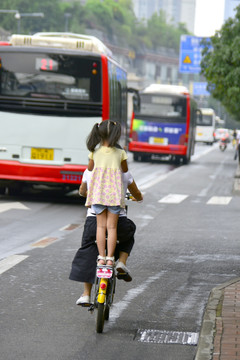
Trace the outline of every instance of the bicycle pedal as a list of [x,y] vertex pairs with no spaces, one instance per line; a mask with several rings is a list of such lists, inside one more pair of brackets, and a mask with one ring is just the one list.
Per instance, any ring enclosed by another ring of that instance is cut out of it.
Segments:
[[128,274],[130,273],[117,273],[117,279],[119,280],[123,280],[127,282],[128,282],[132,281],[132,277]]
[[123,279],[128,276],[128,273],[124,272],[126,273],[119,273],[118,271],[117,276],[118,279]]
[[81,303],[83,304],[78,304],[78,306],[85,307],[90,307],[91,305],[91,303]]
[[94,304],[90,304],[89,307],[88,311],[92,313],[93,313],[94,309]]

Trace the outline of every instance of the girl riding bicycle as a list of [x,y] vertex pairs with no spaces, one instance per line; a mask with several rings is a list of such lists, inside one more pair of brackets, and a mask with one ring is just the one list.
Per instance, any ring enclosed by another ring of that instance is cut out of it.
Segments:
[[[98,265],[106,265],[113,266],[114,262],[114,255],[117,239],[117,224],[120,210],[125,207],[124,196],[125,196],[121,172],[128,172],[127,156],[125,151],[117,147],[117,143],[121,135],[121,127],[119,123],[108,120],[99,124],[95,124],[87,140],[87,147],[91,152],[89,158],[88,170],[92,172],[91,180],[89,186],[86,203],[86,207],[91,205],[97,216],[97,243],[99,255],[98,258]],[[107,257],[105,256],[106,238],[106,230],[108,234]]]

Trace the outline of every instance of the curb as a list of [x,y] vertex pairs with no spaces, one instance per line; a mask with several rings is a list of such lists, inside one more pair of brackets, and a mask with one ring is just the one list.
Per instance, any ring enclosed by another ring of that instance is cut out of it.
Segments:
[[221,317],[221,312],[222,304],[224,293],[225,288],[237,282],[240,282],[240,277],[229,281],[217,287],[213,288],[211,292],[208,300],[201,327],[199,337],[198,345],[196,354],[194,360],[212,360],[213,353],[214,347],[214,340],[216,324],[216,319]]

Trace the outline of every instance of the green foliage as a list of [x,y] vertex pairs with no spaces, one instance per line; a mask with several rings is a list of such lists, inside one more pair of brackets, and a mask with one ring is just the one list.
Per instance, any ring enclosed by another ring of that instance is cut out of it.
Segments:
[[[21,33],[31,34],[40,31],[64,31],[64,28],[62,28],[62,24],[64,24],[64,12],[61,11],[61,5],[62,3],[58,0],[50,0],[33,1],[31,2],[27,0],[1,0],[1,9],[12,9],[17,10],[21,13],[37,13],[42,12],[45,14],[45,18],[35,17],[22,17],[20,21],[21,21]],[[0,19],[1,27],[13,33],[17,33],[17,21],[13,14],[0,14]]]
[[203,51],[203,56],[201,64],[202,73],[205,77],[208,83],[208,89],[214,98],[220,101],[228,111],[232,115],[240,120],[240,55],[239,49],[240,47],[240,7],[238,5],[235,18],[230,18],[223,26],[220,31],[215,34],[210,40],[210,44],[212,48],[206,45]]
[[[134,14],[132,0],[103,0],[87,0],[86,5],[80,5],[79,1],[64,2],[61,0],[36,0],[31,2],[28,0],[1,0],[1,9],[15,9],[22,13],[44,12],[44,18],[30,17],[22,17],[20,21],[21,29],[21,33],[30,34],[42,31],[58,31],[63,32],[68,23],[68,31],[79,33],[86,33],[87,29],[95,29],[102,32],[109,41],[119,46],[124,46],[136,51],[143,49],[157,50],[160,47],[173,47],[178,53],[179,47],[180,34],[188,33],[183,24],[176,26],[169,24],[163,11],[156,13],[146,22],[137,20]],[[2,27],[12,33],[16,33],[18,29],[18,23],[13,14],[0,14],[0,22]],[[70,14],[70,17],[66,18],[66,13]]]

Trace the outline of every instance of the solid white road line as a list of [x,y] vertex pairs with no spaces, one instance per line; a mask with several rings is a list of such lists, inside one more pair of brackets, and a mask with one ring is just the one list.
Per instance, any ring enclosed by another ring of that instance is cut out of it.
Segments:
[[113,305],[113,307],[111,310],[111,315],[108,324],[105,326],[109,328],[112,327],[120,316],[123,311],[128,307],[133,300],[146,290],[151,283],[160,279],[166,272],[167,271],[162,271],[150,277],[137,287],[128,290],[126,294],[121,301]]
[[[181,166],[164,174],[162,174],[158,172],[147,175],[140,180],[137,181],[138,187],[139,187],[141,191],[146,190],[151,187],[164,180],[170,176],[175,175],[176,175],[176,173],[182,169],[182,166]],[[194,161],[200,158],[210,152],[213,151],[216,146],[214,145],[214,146],[209,148],[205,150],[204,151],[192,156],[192,160]]]
[[0,274],[1,274],[13,267],[27,258],[29,257],[26,255],[12,255],[0,261]]

